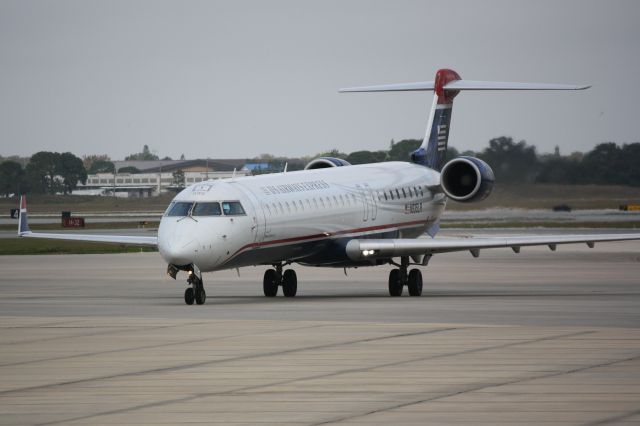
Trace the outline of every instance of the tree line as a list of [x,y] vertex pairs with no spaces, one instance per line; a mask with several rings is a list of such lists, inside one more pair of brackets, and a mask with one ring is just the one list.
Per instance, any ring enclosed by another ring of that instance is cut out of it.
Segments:
[[[504,136],[490,140],[487,147],[480,151],[460,151],[450,146],[447,152],[447,160],[463,155],[472,155],[484,160],[492,167],[499,182],[508,183],[602,184],[640,186],[640,143],[618,144],[611,142],[601,143],[587,153],[576,152],[562,156],[557,148],[554,154],[538,154],[535,146]],[[0,196],[25,193],[56,194],[61,193],[68,194],[76,188],[79,182],[86,183],[87,175],[98,173],[114,173],[115,166],[107,155],[90,155],[81,159],[69,152],[64,153],[41,151],[28,158],[10,157],[6,158],[0,157]],[[310,159],[322,156],[342,158],[352,164],[361,164],[388,161],[408,161],[411,152],[419,147],[421,140],[407,139],[396,142],[392,140],[388,150],[369,151],[363,150],[347,153],[335,149],[302,159],[276,158],[267,154],[251,160],[267,163],[269,167],[253,172],[257,174],[283,171],[286,163],[289,171],[301,169]],[[146,144],[140,153],[132,154],[126,159],[135,160],[158,160]],[[136,168],[121,168],[118,172],[136,173]]]

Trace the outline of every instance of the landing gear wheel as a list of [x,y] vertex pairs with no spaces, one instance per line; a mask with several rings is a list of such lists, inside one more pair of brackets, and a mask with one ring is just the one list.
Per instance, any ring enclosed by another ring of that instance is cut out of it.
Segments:
[[284,297],[295,297],[297,290],[297,276],[294,270],[290,269],[284,271],[283,278],[282,286],[283,290]]
[[398,297],[402,295],[403,289],[403,284],[401,281],[401,275],[400,270],[396,268],[391,270],[389,274],[389,280],[388,284],[389,292],[390,296],[394,297]]
[[188,305],[193,305],[195,299],[193,287],[189,287],[185,289],[184,297],[185,303]]
[[407,284],[410,297],[411,296],[421,296],[422,292],[423,283],[421,271],[418,269],[412,269],[409,273],[408,278],[408,282]]
[[263,281],[263,292],[266,297],[276,297],[278,290],[278,283],[279,285],[278,275],[275,269],[269,269],[265,271]]
[[203,287],[199,287],[201,288],[196,288],[195,293],[195,298],[196,304],[201,305],[205,303],[206,299],[206,293]]

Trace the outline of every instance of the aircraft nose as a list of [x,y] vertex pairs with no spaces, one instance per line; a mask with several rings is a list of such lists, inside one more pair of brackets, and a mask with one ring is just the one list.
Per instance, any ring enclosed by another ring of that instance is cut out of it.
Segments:
[[192,238],[186,238],[181,235],[176,235],[171,237],[162,239],[159,243],[159,249],[162,256],[168,263],[176,265],[186,265],[194,262],[197,248],[197,242]]

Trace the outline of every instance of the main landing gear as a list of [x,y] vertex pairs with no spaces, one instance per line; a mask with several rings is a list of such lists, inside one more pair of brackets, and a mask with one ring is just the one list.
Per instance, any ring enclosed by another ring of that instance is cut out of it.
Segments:
[[400,267],[390,271],[388,285],[390,296],[395,297],[401,296],[405,285],[408,287],[409,295],[412,296],[421,296],[423,283],[421,270],[415,268],[408,271],[409,261],[409,257],[402,257]]
[[283,293],[285,297],[295,297],[297,290],[297,275],[293,269],[288,269],[282,272],[282,264],[276,264],[273,269],[269,269],[265,271],[263,281],[263,289],[265,297],[275,297],[278,291],[278,287],[282,286]]
[[188,283],[191,285],[185,290],[184,297],[185,303],[188,305],[193,305],[194,300],[196,304],[201,305],[205,303],[206,299],[206,293],[204,289],[203,284],[202,278],[197,276],[195,272],[190,271],[189,274]]

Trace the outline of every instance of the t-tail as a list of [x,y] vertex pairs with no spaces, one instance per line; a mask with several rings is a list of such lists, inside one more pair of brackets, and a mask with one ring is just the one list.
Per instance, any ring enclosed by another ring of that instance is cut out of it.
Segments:
[[376,92],[399,91],[434,91],[434,96],[424,139],[420,147],[411,154],[411,162],[418,164],[440,171],[445,161],[450,130],[453,101],[459,92],[465,90],[584,90],[591,86],[586,86],[559,84],[502,82],[462,80],[458,73],[450,69],[441,69],[437,71],[433,82],[423,82],[380,85],[340,89],[340,92]]

